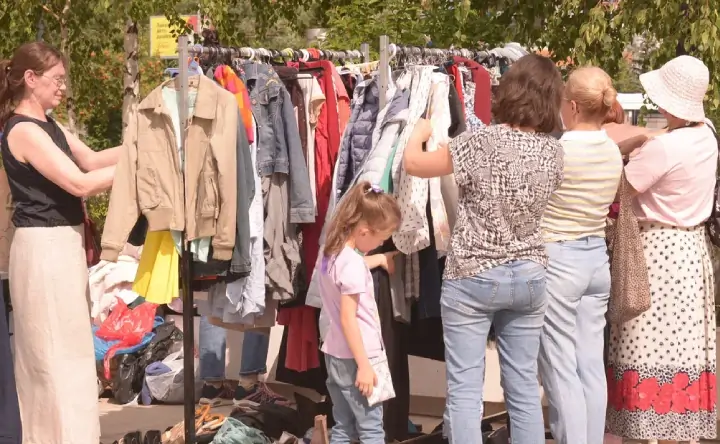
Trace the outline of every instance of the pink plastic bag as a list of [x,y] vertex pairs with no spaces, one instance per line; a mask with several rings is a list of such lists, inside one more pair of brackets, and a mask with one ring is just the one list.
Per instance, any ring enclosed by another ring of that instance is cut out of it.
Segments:
[[110,361],[118,350],[132,347],[140,343],[146,334],[152,331],[157,305],[145,302],[131,310],[127,306],[119,297],[116,307],[102,324],[96,332],[96,336],[101,339],[109,341],[121,341],[109,348],[104,358],[104,368],[105,378],[109,380],[111,378],[110,369]]

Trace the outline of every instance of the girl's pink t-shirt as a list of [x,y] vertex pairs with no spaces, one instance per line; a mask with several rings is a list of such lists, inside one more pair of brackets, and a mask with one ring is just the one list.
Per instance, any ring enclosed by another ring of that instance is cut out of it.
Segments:
[[691,227],[701,224],[710,216],[713,204],[718,156],[717,141],[711,129],[706,125],[678,129],[656,137],[649,141],[632,155],[624,171],[628,181],[638,193],[633,203],[633,209],[639,220],[654,222],[681,227]]
[[362,256],[346,246],[336,257],[324,257],[318,261],[319,285],[322,307],[321,319],[323,317],[327,329],[323,339],[322,351],[327,354],[340,359],[353,359],[353,355],[348,346],[341,327],[340,308],[342,294],[359,295],[358,300],[357,319],[361,335],[367,356],[371,358],[380,356],[382,352],[382,342],[381,329],[372,276]]

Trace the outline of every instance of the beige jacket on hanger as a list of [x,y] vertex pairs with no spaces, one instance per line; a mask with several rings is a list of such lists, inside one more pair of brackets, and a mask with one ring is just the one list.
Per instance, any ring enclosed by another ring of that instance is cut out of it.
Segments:
[[[174,79],[165,82],[154,90],[140,103],[136,112],[130,116],[128,126],[125,131],[121,157],[116,169],[109,208],[101,243],[103,260],[116,261],[134,225],[142,213],[148,220],[149,231],[185,230],[188,242],[198,238],[212,237],[213,257],[219,260],[230,260],[235,242],[237,198],[237,154],[238,104],[233,94],[223,89],[204,76],[194,76],[189,83],[197,88],[197,96],[186,134],[186,164],[182,166],[182,154],[179,150],[171,113],[163,97],[163,87],[174,87]],[[185,214],[185,208],[191,209],[192,214]]]

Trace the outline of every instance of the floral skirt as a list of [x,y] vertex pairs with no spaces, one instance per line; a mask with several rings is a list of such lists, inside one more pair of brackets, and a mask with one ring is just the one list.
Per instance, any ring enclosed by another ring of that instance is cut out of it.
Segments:
[[648,271],[652,302],[651,308],[640,316],[621,325],[612,325],[611,330],[607,376],[609,393],[607,416],[607,428],[610,433],[630,439],[695,440],[700,438],[711,439],[716,437],[716,331],[714,301],[714,278],[709,252],[711,247],[703,226],[691,228],[680,228],[641,222],[640,227]]

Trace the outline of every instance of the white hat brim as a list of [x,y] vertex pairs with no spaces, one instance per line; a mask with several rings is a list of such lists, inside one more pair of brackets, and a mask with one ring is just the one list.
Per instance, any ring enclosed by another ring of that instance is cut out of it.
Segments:
[[[695,103],[684,100],[671,90],[661,76],[660,70],[654,70],[640,75],[639,79],[647,95],[652,102],[669,113],[678,118],[691,122],[701,122],[705,120],[705,116],[703,102]],[[677,87],[682,87],[682,85],[677,85]]]

